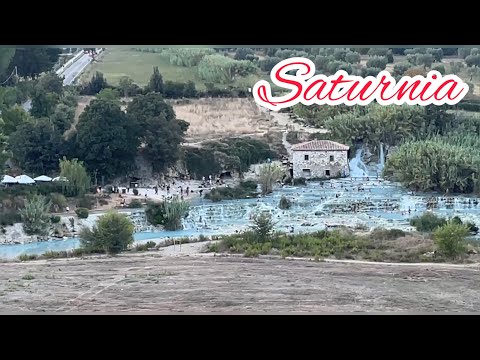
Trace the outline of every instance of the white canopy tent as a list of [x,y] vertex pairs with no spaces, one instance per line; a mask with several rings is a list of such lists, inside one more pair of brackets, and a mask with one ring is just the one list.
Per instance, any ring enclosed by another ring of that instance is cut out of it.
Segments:
[[52,178],[48,177],[49,176],[41,175],[43,176],[39,176],[33,179],[34,180],[37,182],[48,182],[52,181]]
[[1,183],[4,184],[15,184],[19,182],[14,178],[12,176],[6,175],[5,175],[2,180]]
[[51,180],[55,182],[57,181],[66,182],[68,182],[68,179],[65,177],[58,176],[60,177],[56,177]]
[[15,177],[15,180],[20,184],[33,184],[36,182],[32,178],[26,175],[22,175]]

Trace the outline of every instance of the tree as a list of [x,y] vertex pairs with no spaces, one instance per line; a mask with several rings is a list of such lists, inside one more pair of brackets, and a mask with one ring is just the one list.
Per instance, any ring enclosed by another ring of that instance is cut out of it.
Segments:
[[361,59],[361,55],[359,53],[350,51],[346,53],[345,57],[345,61],[348,63],[353,64],[360,63]]
[[83,228],[80,234],[80,241],[82,247],[90,251],[98,251],[102,250],[109,254],[114,255],[126,250],[133,242],[133,238],[134,226],[126,215],[111,211],[100,217],[93,229]]
[[50,93],[54,93],[60,96],[63,96],[64,89],[63,84],[63,78],[60,78],[57,74],[53,72],[49,72],[40,78],[37,87],[42,90],[41,91]]
[[466,245],[465,238],[469,235],[469,231],[466,225],[450,222],[445,225],[437,229],[434,233],[434,241],[437,246],[440,253],[446,257],[454,259],[464,253],[466,249]]
[[16,51],[14,48],[4,48],[0,49],[0,83],[3,83],[10,74],[7,71]]
[[10,63],[9,72],[16,66],[19,77],[27,77],[36,78],[42,73],[51,70],[53,66],[58,60],[58,54],[56,55],[52,50],[41,48],[17,48],[13,57]]
[[153,92],[163,93],[163,78],[159,71],[158,67],[156,65],[153,69],[153,73],[150,78],[148,86],[148,91]]
[[[270,73],[274,66],[281,61],[281,59],[277,57],[267,57],[267,58],[259,60],[258,63],[259,68],[263,71]],[[316,67],[318,68],[318,66],[316,63]]]
[[0,116],[3,120],[3,133],[8,136],[15,131],[21,125],[29,121],[30,119],[29,114],[20,106],[16,105],[12,107],[4,110],[3,110]]
[[384,70],[385,69],[388,62],[388,61],[387,57],[374,56],[368,60],[366,64],[367,68],[378,68],[382,70]]
[[469,48],[458,48],[458,57],[462,59],[464,59],[469,55],[471,54],[471,49]]
[[96,99],[108,101],[110,101],[114,103],[119,105],[120,103],[119,98],[120,96],[117,90],[112,89],[108,88],[104,88],[106,89],[103,89],[97,94]]
[[451,72],[455,75],[459,73],[464,66],[463,62],[458,61],[456,62],[451,62],[450,65]]
[[387,48],[370,48],[367,54],[370,56],[381,57],[385,57],[390,50]]
[[198,66],[198,73],[201,79],[209,82],[216,83],[227,84],[233,82],[238,77],[242,77],[256,72],[259,69],[250,61],[244,60],[240,61],[224,56],[216,54],[214,55],[206,55],[201,61]]
[[54,127],[54,130],[59,132],[63,134],[66,131],[70,128],[74,120],[75,114],[75,108],[62,104],[58,104],[53,114],[49,118],[51,122]]
[[17,127],[17,130],[10,135],[9,146],[13,156],[25,172],[29,172],[33,174],[44,174],[56,171],[58,167],[58,161],[65,152],[65,144],[61,133],[55,130],[53,125],[48,118],[42,118],[29,121]]
[[480,65],[480,55],[470,55],[465,58],[465,63],[466,63],[468,67],[474,67],[472,66],[479,67]]
[[407,62],[402,62],[404,63],[399,63],[394,65],[394,75],[402,76],[408,69],[412,67],[412,64],[411,64]]
[[427,54],[431,54],[433,57],[435,62],[441,62],[442,58],[443,58],[444,54],[443,50],[441,48],[435,49],[429,49],[431,48],[427,49]]
[[131,91],[133,87],[134,83],[132,79],[127,76],[123,76],[125,77],[120,78],[119,83],[119,87],[123,93],[123,95],[126,99],[131,93]]
[[262,212],[259,214],[255,214],[253,217],[253,223],[250,227],[256,236],[258,242],[262,243],[266,242],[271,238],[275,224],[270,213]]
[[180,145],[183,141],[185,132],[188,128],[188,124],[184,121],[175,119],[175,114],[172,107],[164,101],[162,96],[157,93],[148,93],[150,94],[136,96],[129,105],[127,109],[128,116],[137,124],[137,128],[143,131],[137,134],[145,145],[143,150],[148,159],[153,163],[156,170],[163,170],[177,161],[180,156]]
[[83,87],[80,92],[83,95],[90,95],[92,96],[97,94],[103,89],[108,88],[108,84],[102,73],[97,71],[92,77],[90,81],[85,85]]
[[433,70],[438,71],[441,75],[445,75],[446,70],[445,69],[444,65],[440,64],[440,65],[433,66],[432,69]]
[[346,53],[347,55],[347,50],[345,49],[335,49],[333,56],[334,56],[335,60],[340,61],[345,61]]
[[416,65],[423,65],[425,69],[426,67],[431,68],[434,58],[432,54],[417,54],[416,61]]
[[65,192],[67,196],[75,196],[84,195],[87,191],[90,185],[91,181],[82,162],[78,161],[78,159],[68,160],[64,156],[63,159],[59,160],[60,174],[61,177],[64,177],[69,181],[64,183]]
[[127,175],[128,171],[134,168],[135,164],[134,160],[140,143],[137,136],[138,128],[137,124],[129,120],[124,112],[120,108],[120,106],[109,101],[94,99],[80,116],[79,121],[76,127],[77,131],[76,143],[77,149],[77,157],[84,162],[89,172],[92,173],[97,170],[99,175],[104,175],[107,179],[111,179],[119,175]]
[[273,186],[277,180],[281,179],[284,172],[282,168],[275,164],[271,163],[268,163],[260,166],[259,179],[262,190],[262,194],[265,195],[271,193],[273,190]]
[[142,137],[145,144],[143,152],[152,163],[155,170],[159,171],[167,169],[171,165],[175,164],[181,157],[180,145],[184,139],[184,132],[179,121],[175,120],[167,120],[163,115],[155,117],[151,117],[147,119],[144,136]]
[[48,233],[48,229],[50,221],[50,217],[48,211],[50,207],[50,203],[46,201],[46,197],[36,195],[29,199],[25,201],[25,207],[19,211],[22,219],[23,225],[24,230],[27,235],[45,235]]
[[55,111],[57,105],[59,101],[58,95],[54,93],[49,93],[45,92],[38,88],[32,98],[32,107],[30,111],[31,115],[38,118],[43,117],[48,117],[52,115]]
[[254,53],[254,51],[252,49],[248,48],[238,48],[235,53],[234,58],[236,60],[246,60],[247,55],[253,55]]
[[2,133],[3,123],[3,121],[0,117],[0,165],[3,166],[5,162],[10,156],[10,152],[8,150],[7,152],[8,137]]

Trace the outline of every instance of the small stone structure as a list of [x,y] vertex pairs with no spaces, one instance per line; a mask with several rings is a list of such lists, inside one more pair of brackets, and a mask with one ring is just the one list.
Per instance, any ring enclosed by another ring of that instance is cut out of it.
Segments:
[[326,178],[345,177],[349,175],[349,166],[348,155],[349,147],[339,143],[327,140],[314,140],[292,146],[293,177],[310,179],[315,178]]

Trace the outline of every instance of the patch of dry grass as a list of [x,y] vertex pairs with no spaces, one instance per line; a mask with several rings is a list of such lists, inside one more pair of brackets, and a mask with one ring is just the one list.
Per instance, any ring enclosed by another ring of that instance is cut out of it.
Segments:
[[189,101],[188,103],[172,103],[178,119],[188,121],[190,125],[186,136],[191,140],[196,140],[200,139],[205,140],[231,136],[263,134],[268,131],[271,126],[265,114],[260,111],[252,99],[244,98],[236,99],[202,99]]

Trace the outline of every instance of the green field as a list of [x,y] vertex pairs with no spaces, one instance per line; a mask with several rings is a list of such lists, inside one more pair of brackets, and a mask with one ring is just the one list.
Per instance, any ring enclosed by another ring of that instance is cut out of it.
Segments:
[[[201,90],[205,89],[204,81],[198,76],[197,67],[183,67],[171,65],[168,58],[157,53],[140,52],[130,49],[112,48],[106,50],[103,56],[82,75],[81,81],[89,80],[96,71],[102,72],[109,83],[117,85],[120,78],[124,76],[128,76],[134,80],[139,86],[143,86],[147,84],[152,73],[154,66],[158,66],[160,72],[165,80],[180,82],[194,81],[197,89]],[[247,89],[252,86],[260,79],[268,79],[268,75],[264,74],[252,75],[236,80],[230,85]],[[215,84],[219,87],[225,87],[225,84]]]

